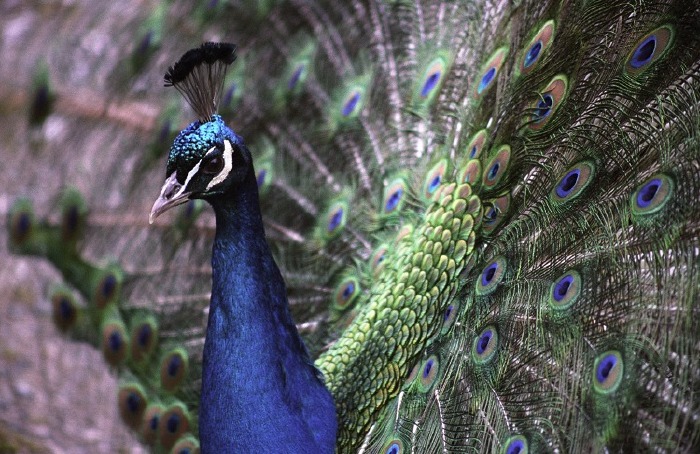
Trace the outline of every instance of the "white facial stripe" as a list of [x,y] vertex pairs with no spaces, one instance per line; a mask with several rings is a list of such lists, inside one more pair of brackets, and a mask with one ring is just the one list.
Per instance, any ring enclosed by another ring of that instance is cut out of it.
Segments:
[[182,186],[182,190],[184,191],[187,187],[190,181],[199,170],[201,162],[201,160],[189,171],[185,181]]
[[165,198],[165,194],[171,190],[173,186],[178,185],[179,187],[179,183],[177,183],[176,176],[176,171],[175,171],[167,178],[163,185],[161,189],[160,196],[161,198]]
[[172,195],[173,196],[169,198],[172,199],[173,199],[178,197],[185,192],[186,186],[187,185],[182,185],[178,191],[178,192]]
[[[206,189],[208,190],[225,180],[232,168],[232,159],[233,149],[230,141],[225,139],[224,142],[225,149],[223,154],[224,162],[224,167],[220,173],[218,174],[211,180]],[[200,167],[198,163],[197,168]]]
[[211,148],[207,151],[202,159],[202,160],[208,156],[209,154],[213,153],[216,149],[216,147],[213,147]]
[[[201,163],[203,159],[202,159],[189,171],[185,181],[182,186],[181,188],[175,196],[179,195],[185,191],[191,179],[196,175],[199,170]],[[212,152],[217,147],[213,147],[209,150],[208,150],[205,156]]]

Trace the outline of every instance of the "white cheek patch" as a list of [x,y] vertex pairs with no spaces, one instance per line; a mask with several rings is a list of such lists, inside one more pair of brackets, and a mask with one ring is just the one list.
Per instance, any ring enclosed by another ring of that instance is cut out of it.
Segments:
[[[190,180],[196,174],[199,169],[201,161],[193,167],[188,174],[184,184],[180,185],[178,184],[176,176],[177,172],[175,171],[173,172],[164,185],[161,190],[161,198],[169,200],[174,199],[182,195],[186,190]],[[171,192],[177,187],[177,192],[173,193]]]
[[182,194],[184,190],[184,186],[181,186],[177,181],[176,174],[175,170],[166,180],[163,185],[161,189],[160,195],[160,199],[166,200],[170,200]]
[[[182,190],[179,192],[182,192],[186,190],[191,179],[198,173],[202,160],[200,160],[188,173],[188,174],[182,186]],[[212,147],[207,153],[207,154],[216,148]]]
[[[229,140],[224,140],[224,145],[225,147],[223,155],[224,161],[224,166],[220,173],[215,176],[208,184],[206,190],[208,190],[217,185],[226,179],[232,168],[232,159],[233,149],[231,144]],[[196,167],[198,169],[199,167],[199,163]],[[207,154],[212,151],[211,149]]]

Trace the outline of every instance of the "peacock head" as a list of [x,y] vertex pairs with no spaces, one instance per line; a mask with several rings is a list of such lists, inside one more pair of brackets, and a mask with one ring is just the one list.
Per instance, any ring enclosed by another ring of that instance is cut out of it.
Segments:
[[203,199],[211,201],[213,197],[218,196],[241,184],[252,171],[252,161],[251,156],[242,139],[226,126],[221,117],[215,113],[223,90],[224,78],[228,67],[236,58],[236,46],[232,44],[208,42],[186,52],[167,72],[164,78],[166,86],[173,86],[184,96],[199,118],[179,133],[169,152],[165,182],[150,214],[151,224],[157,216],[171,208],[193,199]]
[[171,208],[193,199],[208,199],[223,194],[239,185],[244,181],[252,166],[252,158],[241,137],[227,127],[219,115],[213,115],[209,122],[195,121],[179,133],[170,149],[166,172],[167,176],[159,197],[153,206],[150,216],[151,224],[157,216]]

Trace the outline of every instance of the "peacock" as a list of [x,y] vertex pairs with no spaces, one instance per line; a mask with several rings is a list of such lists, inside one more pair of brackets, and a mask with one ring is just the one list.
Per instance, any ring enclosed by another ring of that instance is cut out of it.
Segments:
[[[56,330],[72,341],[94,345],[118,381],[115,406],[120,420],[152,452],[359,452],[363,453],[694,452],[700,449],[700,34],[700,6],[675,0],[442,1],[356,0],[348,2],[282,0],[230,1],[190,3],[171,1],[129,2],[101,7],[61,4],[3,6],[4,52],[17,63],[0,67],[9,89],[3,89],[3,181],[8,260],[31,264],[33,289],[38,284]],[[35,420],[18,423],[0,416],[0,442],[23,449],[24,445],[4,433],[31,434]],[[62,374],[64,381],[93,365],[79,355]],[[0,276],[16,296],[24,287]]]
[[223,83],[224,68],[235,60],[235,46],[229,43],[207,43],[184,54],[165,76],[166,83],[180,89],[200,118],[179,133],[169,153],[166,180],[150,214],[150,222],[164,212],[189,200],[206,199],[215,210],[217,227],[212,256],[212,290],[203,356],[199,425],[202,450],[212,452],[260,452],[275,446],[293,452],[333,452],[336,435],[335,409],[332,398],[307,352],[291,317],[283,279],[266,242],[258,194],[258,179],[254,171],[251,154],[241,138],[228,128],[216,111]]

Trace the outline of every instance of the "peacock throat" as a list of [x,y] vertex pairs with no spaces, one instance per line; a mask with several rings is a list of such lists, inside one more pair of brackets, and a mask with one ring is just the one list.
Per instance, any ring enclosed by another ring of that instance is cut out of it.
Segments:
[[171,148],[166,172],[168,176],[151,212],[150,223],[160,214],[189,200],[204,199],[213,206],[217,225],[212,254],[212,290],[202,363],[202,376],[199,419],[199,436],[202,450],[209,452],[260,452],[277,445],[293,452],[332,452],[336,441],[336,420],[333,400],[309,357],[290,314],[285,284],[267,244],[259,204],[258,187],[250,153],[240,137],[227,127],[216,113],[226,68],[235,60],[235,46],[225,43],[206,43],[189,51],[165,74],[166,85],[175,85],[201,117],[180,133]]
[[[140,100],[160,116],[135,122],[108,102],[99,117],[68,95],[54,67],[58,54],[37,70],[35,96],[28,122],[64,153],[47,153],[7,138],[18,155],[68,182],[77,162],[93,162],[75,187],[55,196],[59,212],[45,212],[40,201],[18,200],[6,216],[11,250],[45,257],[59,269],[65,282],[49,291],[54,324],[68,337],[95,345],[119,378],[119,414],[128,427],[154,452],[253,450],[329,452],[356,453],[696,452],[700,445],[700,304],[700,7],[679,0],[411,1],[354,0],[349,2],[280,0],[211,2],[190,6],[160,3],[143,22],[144,31],[114,73],[95,61],[93,86],[104,87],[109,99]],[[192,50],[168,71],[168,81],[186,97],[188,109],[174,90],[155,90],[146,81],[163,70],[161,58],[202,41],[199,33],[241,43],[235,64],[232,44],[216,43]],[[162,178],[162,156],[167,155],[166,183],[153,215],[182,202],[148,227],[144,214]],[[96,20],[82,9],[65,14],[92,23]],[[58,167],[44,155],[67,161]],[[231,333],[248,336],[239,345]]]

